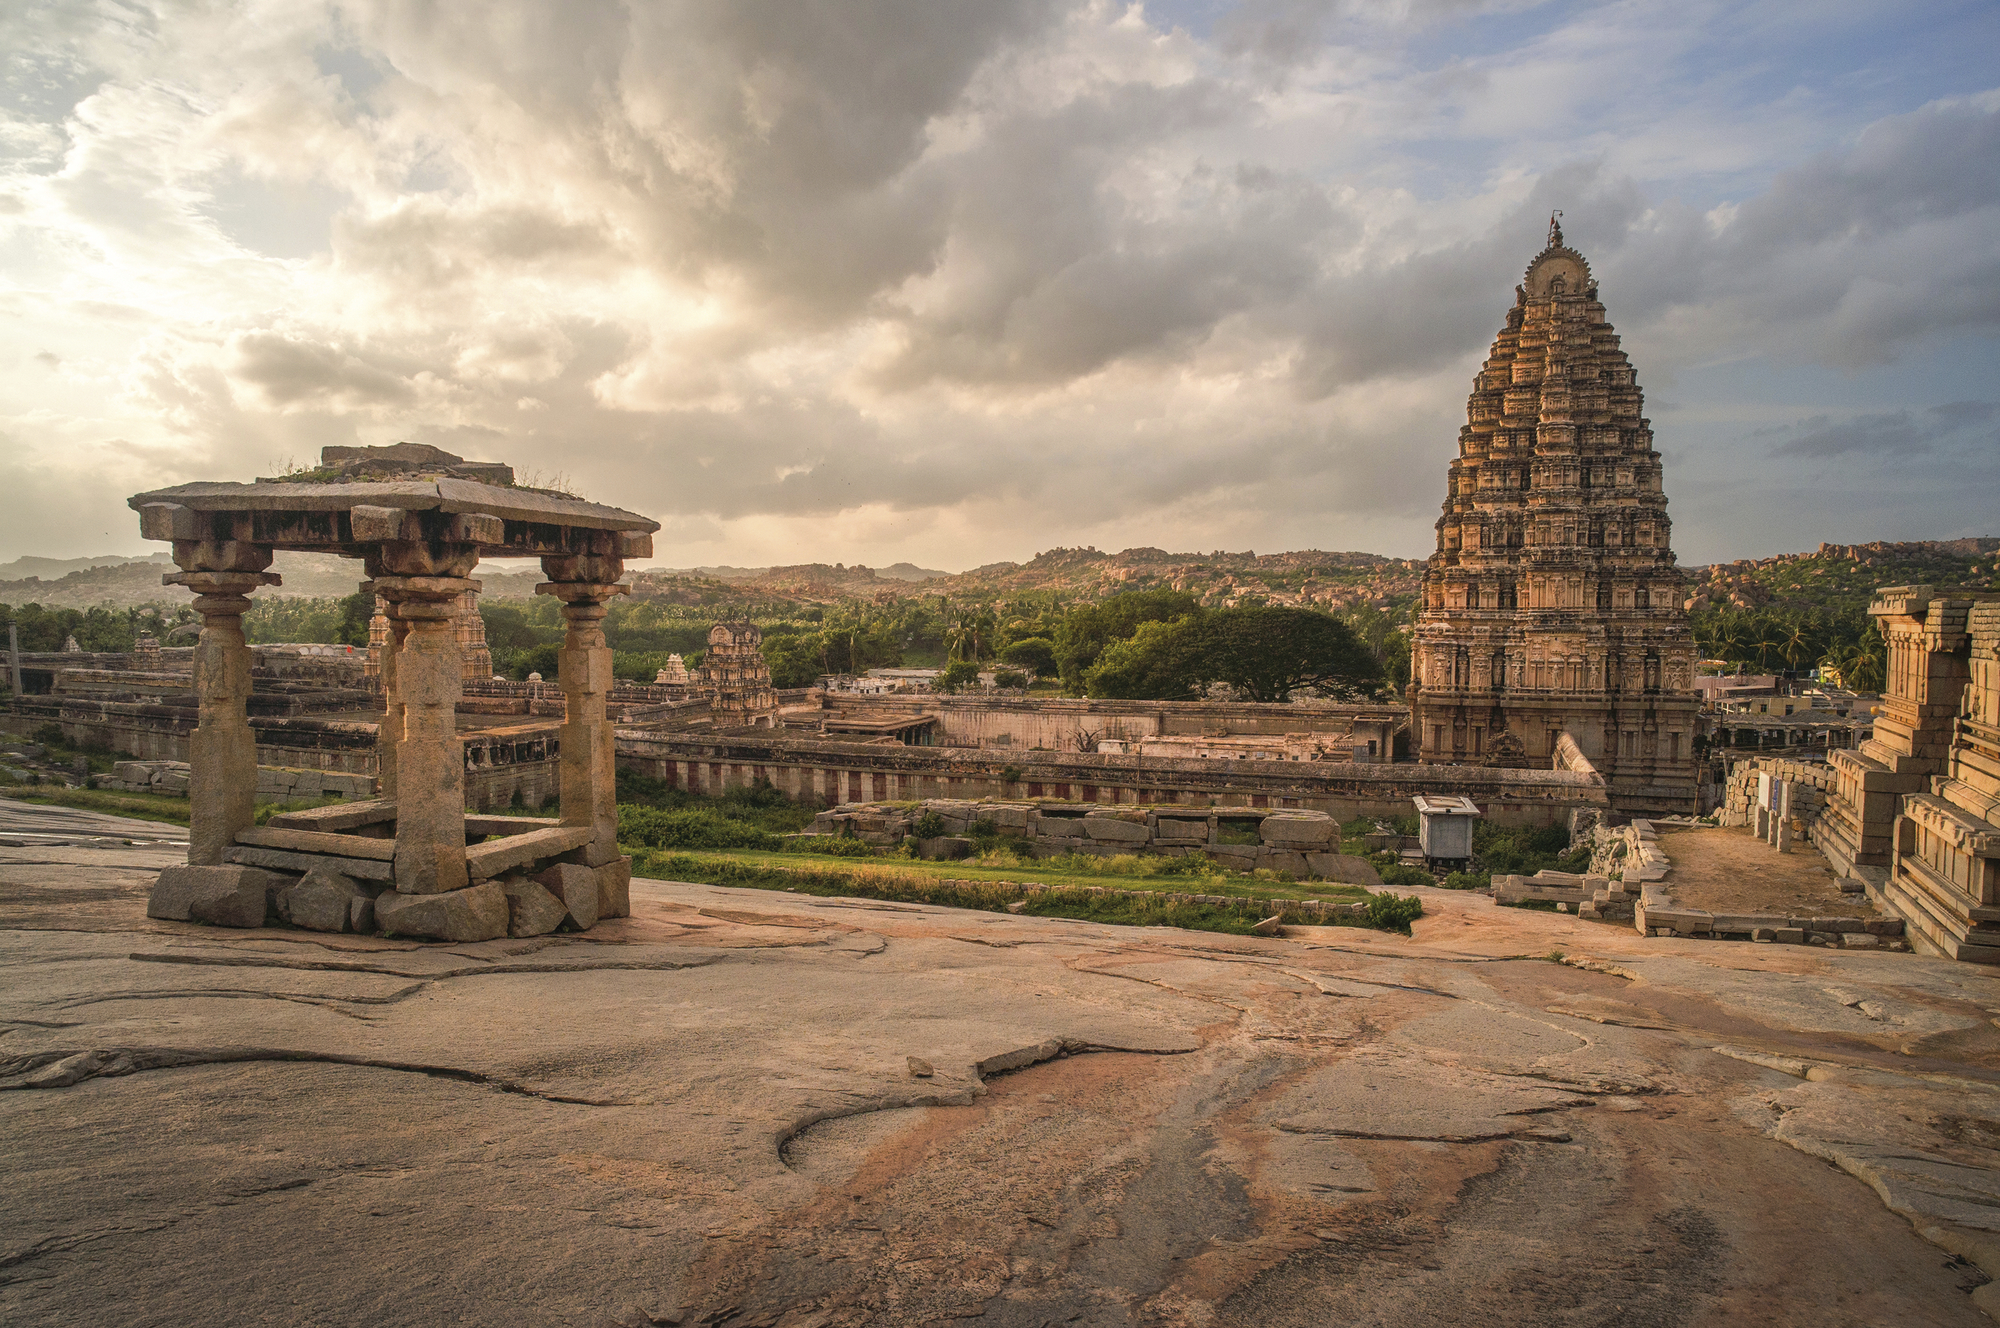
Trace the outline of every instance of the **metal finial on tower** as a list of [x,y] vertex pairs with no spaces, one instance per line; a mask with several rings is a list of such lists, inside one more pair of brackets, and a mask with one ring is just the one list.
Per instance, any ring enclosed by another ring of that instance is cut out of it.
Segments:
[[1563,213],[1559,210],[1552,211],[1549,228],[1549,247],[1561,247],[1564,242],[1559,220]]

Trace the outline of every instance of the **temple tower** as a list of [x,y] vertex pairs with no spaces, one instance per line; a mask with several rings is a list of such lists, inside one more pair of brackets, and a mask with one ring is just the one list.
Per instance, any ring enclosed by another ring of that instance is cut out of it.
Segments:
[[713,723],[719,727],[776,727],[776,703],[769,666],[761,652],[761,631],[752,622],[744,621],[715,624],[708,635],[708,648],[698,671],[699,684],[712,692]]
[[1412,719],[1420,762],[1550,766],[1564,733],[1607,780],[1614,809],[1633,813],[1696,812],[1694,644],[1681,603],[1685,584],[1673,557],[1660,462],[1632,368],[1610,324],[1586,259],[1566,246],[1553,219],[1548,247],[1535,258],[1474,385],[1425,578],[1413,644]]

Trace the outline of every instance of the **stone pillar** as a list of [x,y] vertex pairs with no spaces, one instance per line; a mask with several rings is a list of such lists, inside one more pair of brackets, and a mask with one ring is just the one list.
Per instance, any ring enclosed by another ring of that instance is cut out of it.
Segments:
[[376,748],[379,797],[393,800],[397,790],[397,758],[405,728],[405,709],[396,679],[396,658],[409,637],[409,623],[401,620],[391,621],[386,614],[386,606],[378,596],[378,604],[385,610],[380,616],[383,626],[380,640],[370,648],[375,657],[385,702],[384,717],[379,726]]
[[462,577],[446,576],[377,576],[371,586],[387,603],[395,649],[384,656],[392,661],[390,707],[378,745],[378,758],[387,751],[397,804],[396,889],[403,894],[434,894],[467,886],[463,745],[456,729],[456,705],[462,693],[461,663],[456,635],[456,604],[470,584]]
[[559,681],[566,703],[559,762],[562,824],[589,827],[593,837],[581,851],[585,866],[599,866],[618,862],[614,740],[606,702],[612,685],[612,652],[606,645],[601,626],[608,599],[629,589],[616,583],[623,570],[620,558],[610,556],[578,555],[543,558],[542,565],[550,580],[536,589],[561,601],[567,634],[559,656]]
[[[253,826],[257,773],[255,738],[248,724],[247,704],[252,688],[250,655],[241,621],[250,606],[249,596],[259,585],[278,584],[279,577],[261,570],[271,562],[271,550],[233,543],[202,542],[189,551],[176,544],[176,560],[196,568],[164,576],[164,583],[184,585],[195,593],[194,607],[204,622],[194,651],[193,680],[198,702],[198,723],[190,743],[190,845],[188,860],[190,866],[219,866],[240,832]],[[206,570],[202,564],[219,564],[231,570]]]

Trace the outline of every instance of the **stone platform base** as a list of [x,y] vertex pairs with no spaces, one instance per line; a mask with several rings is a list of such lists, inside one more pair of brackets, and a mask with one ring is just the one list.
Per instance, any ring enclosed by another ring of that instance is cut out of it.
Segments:
[[630,916],[631,858],[622,857],[597,867],[554,862],[532,876],[518,873],[478,882],[463,889],[424,895],[398,893],[387,881],[354,878],[326,864],[298,873],[241,864],[171,867],[162,871],[149,896],[147,915],[153,918],[250,929],[280,923],[315,931],[390,935],[460,943],[590,929],[599,919]]

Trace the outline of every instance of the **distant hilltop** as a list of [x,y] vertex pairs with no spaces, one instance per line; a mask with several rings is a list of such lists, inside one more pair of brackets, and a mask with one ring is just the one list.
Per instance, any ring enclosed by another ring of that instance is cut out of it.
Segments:
[[[714,607],[718,613],[769,612],[852,600],[883,601],[920,594],[984,601],[1045,592],[1084,601],[1132,590],[1165,589],[1191,593],[1210,606],[1258,602],[1343,610],[1365,605],[1396,610],[1419,592],[1425,562],[1366,553],[1307,550],[1261,554],[1250,551],[1172,552],[1151,546],[1108,552],[1085,546],[1049,549],[1022,563],[1001,561],[954,574],[901,562],[888,566],[812,563],[756,568],[728,566],[636,569],[630,576],[637,597]],[[1689,578],[1688,605],[1745,608],[1785,605],[1848,609],[1864,606],[1875,586],[1920,582],[1985,585],[2000,579],[2000,537],[1822,545],[1815,551],[1685,568]],[[144,557],[20,558],[0,566],[0,603],[76,609],[185,603],[185,595],[159,583],[171,559],[161,551]],[[274,567],[285,580],[259,597],[332,597],[353,594],[362,575],[358,562],[326,555],[280,553]],[[537,569],[499,562],[476,571],[489,599],[527,599],[542,578]]]
[[1916,583],[1983,586],[2000,584],[2000,538],[1976,537],[1942,541],[1876,542],[1853,544],[1822,543],[1816,551],[1686,568],[1691,583],[1686,605],[1691,612],[1710,607],[1721,609],[1806,608],[1852,613],[1864,609],[1878,586]]

